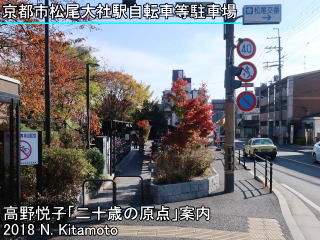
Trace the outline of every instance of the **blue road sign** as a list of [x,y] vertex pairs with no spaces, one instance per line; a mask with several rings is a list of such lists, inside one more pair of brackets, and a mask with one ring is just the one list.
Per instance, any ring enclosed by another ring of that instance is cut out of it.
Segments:
[[243,23],[244,25],[255,24],[279,24],[281,21],[281,4],[273,4],[271,5],[244,5],[243,10]]
[[240,110],[247,112],[251,111],[252,110],[256,107],[257,101],[256,96],[251,92],[245,91],[240,93],[237,98],[237,106],[238,106]]

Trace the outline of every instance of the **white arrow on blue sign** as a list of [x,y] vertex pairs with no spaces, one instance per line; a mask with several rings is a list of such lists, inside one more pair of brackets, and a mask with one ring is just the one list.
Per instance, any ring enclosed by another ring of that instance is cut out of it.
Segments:
[[243,25],[262,24],[279,24],[281,21],[281,4],[275,4],[271,5],[244,5],[243,10]]

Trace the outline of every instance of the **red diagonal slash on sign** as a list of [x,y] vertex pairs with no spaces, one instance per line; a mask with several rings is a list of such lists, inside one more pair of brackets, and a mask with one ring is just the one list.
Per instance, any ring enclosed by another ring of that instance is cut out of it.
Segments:
[[21,160],[25,160],[29,158],[32,152],[32,148],[29,142],[25,141],[26,140],[21,140],[20,143],[20,150],[22,154],[23,155],[25,155],[23,156],[25,157],[21,156]]
[[248,102],[248,101],[245,97],[245,95],[243,95],[242,98],[248,105],[248,106],[252,106],[252,104]]

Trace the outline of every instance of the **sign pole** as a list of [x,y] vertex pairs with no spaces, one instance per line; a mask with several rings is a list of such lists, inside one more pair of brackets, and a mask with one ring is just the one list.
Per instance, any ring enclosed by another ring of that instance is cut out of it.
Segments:
[[[233,66],[234,60],[234,24],[226,24],[225,27],[226,51],[226,69],[225,73],[226,89],[225,95],[226,93],[225,118],[225,147],[224,145],[225,152],[224,156],[225,160],[225,168],[224,173],[225,177],[224,190],[227,194],[228,193],[234,192],[234,150],[235,128],[235,115],[234,96],[235,92],[232,84],[234,80],[234,76],[231,70],[231,66]],[[233,0],[226,0],[226,4],[233,4]],[[234,19],[227,19],[226,17],[225,22],[234,22]]]
[[37,185],[37,189],[38,193],[42,194],[43,187],[42,181],[43,183],[42,174],[42,132],[40,131],[38,131],[38,164],[36,165],[36,169]]

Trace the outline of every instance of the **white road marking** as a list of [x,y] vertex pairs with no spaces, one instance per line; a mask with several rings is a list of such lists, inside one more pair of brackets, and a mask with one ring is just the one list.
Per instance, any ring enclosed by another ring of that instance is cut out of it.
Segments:
[[302,200],[311,206],[315,209],[320,213],[320,207],[307,198],[303,195],[290,187],[285,184],[280,184],[283,186],[293,193],[297,196]]
[[281,158],[287,160],[299,163],[304,165],[311,166],[316,168],[320,168],[320,167],[313,164],[304,163],[300,161],[295,160],[288,158],[280,156],[277,156],[277,158]]

